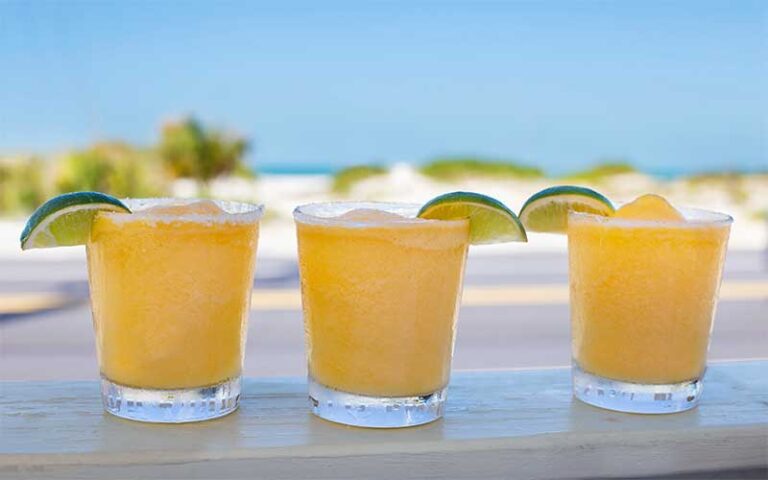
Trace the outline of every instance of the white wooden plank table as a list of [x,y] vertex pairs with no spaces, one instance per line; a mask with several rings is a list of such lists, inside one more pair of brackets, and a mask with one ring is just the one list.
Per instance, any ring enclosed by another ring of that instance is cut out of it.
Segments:
[[571,397],[568,369],[458,373],[451,381],[446,419],[426,426],[396,430],[371,430],[340,426],[317,419],[308,413],[305,382],[298,379],[246,379],[241,409],[233,415],[210,422],[181,425],[149,425],[117,419],[101,412],[97,382],[0,382],[0,479],[46,478],[389,478],[580,478],[690,474],[728,470],[760,477],[768,469],[768,361],[714,364],[706,374],[704,399],[698,409],[679,414],[656,416],[629,415],[602,410],[582,404]]

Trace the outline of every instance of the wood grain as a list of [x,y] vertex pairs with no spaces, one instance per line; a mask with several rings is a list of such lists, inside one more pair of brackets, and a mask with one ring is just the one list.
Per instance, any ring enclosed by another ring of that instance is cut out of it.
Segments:
[[0,478],[383,478],[575,478],[655,475],[733,469],[760,471],[768,466],[768,361],[715,364],[707,373],[702,403],[698,409],[679,414],[658,416],[629,415],[597,409],[571,399],[569,370],[565,369],[458,373],[452,380],[445,420],[417,428],[381,431],[339,426],[315,418],[307,412],[306,384],[300,379],[247,379],[241,410],[220,420],[176,426],[141,424],[114,418],[101,411],[97,382],[0,382]]

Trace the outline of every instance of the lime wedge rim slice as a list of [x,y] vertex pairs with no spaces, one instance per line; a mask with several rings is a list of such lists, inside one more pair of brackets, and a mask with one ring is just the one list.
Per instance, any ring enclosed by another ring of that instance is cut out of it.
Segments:
[[94,215],[100,211],[107,211],[131,213],[130,209],[118,199],[109,195],[99,192],[82,191],[59,195],[48,200],[35,210],[28,220],[20,236],[20,242],[22,250],[63,246],[81,245],[85,243],[90,233],[90,228]]
[[457,220],[467,218],[470,223],[470,244],[474,245],[513,242],[527,242],[527,235],[524,227],[517,215],[502,202],[492,197],[474,192],[457,191],[440,195],[425,203],[418,212],[417,217],[426,219],[441,220]]
[[566,233],[567,227],[568,213],[572,211],[611,217],[615,211],[613,203],[604,195],[587,187],[568,185],[560,185],[547,188],[536,193],[527,199],[520,210],[520,220],[528,231],[542,233]]

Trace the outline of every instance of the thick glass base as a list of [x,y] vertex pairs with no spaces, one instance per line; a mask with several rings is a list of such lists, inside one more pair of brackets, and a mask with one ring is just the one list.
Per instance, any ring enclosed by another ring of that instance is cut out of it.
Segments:
[[647,414],[664,414],[680,412],[697,407],[702,390],[702,380],[696,380],[673,384],[639,384],[608,379],[585,372],[574,362],[572,369],[573,393],[576,398],[588,404],[598,407],[621,412]]
[[238,408],[242,380],[238,377],[212,386],[191,389],[157,390],[135,388],[120,385],[102,377],[101,384],[102,402],[107,413],[126,419],[144,422],[167,423],[179,423],[203,421],[227,415]]
[[373,397],[343,392],[326,387],[318,383],[309,376],[309,398],[312,412],[323,419],[338,423],[360,427],[379,428],[394,428],[414,426],[432,422],[442,417],[446,398],[447,387],[431,394],[411,397]]

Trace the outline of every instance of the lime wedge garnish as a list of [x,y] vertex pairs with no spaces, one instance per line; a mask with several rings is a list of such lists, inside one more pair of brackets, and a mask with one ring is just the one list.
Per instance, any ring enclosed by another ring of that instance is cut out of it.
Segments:
[[116,198],[99,192],[74,192],[57,196],[47,201],[35,211],[29,219],[20,237],[22,250],[63,246],[81,245],[87,243],[93,219],[98,211],[121,211],[130,213],[129,209]]
[[509,242],[526,242],[527,238],[525,230],[515,213],[498,200],[481,194],[469,192],[454,192],[441,195],[429,201],[419,210],[418,217],[428,219],[448,220],[469,219],[470,225],[470,243],[476,245]]
[[605,196],[589,188],[574,186],[555,186],[543,190],[531,196],[522,207],[520,213],[520,219],[528,231],[550,233],[565,233],[567,228],[568,212],[572,211],[590,213],[598,215],[611,216],[615,210],[611,202]]

